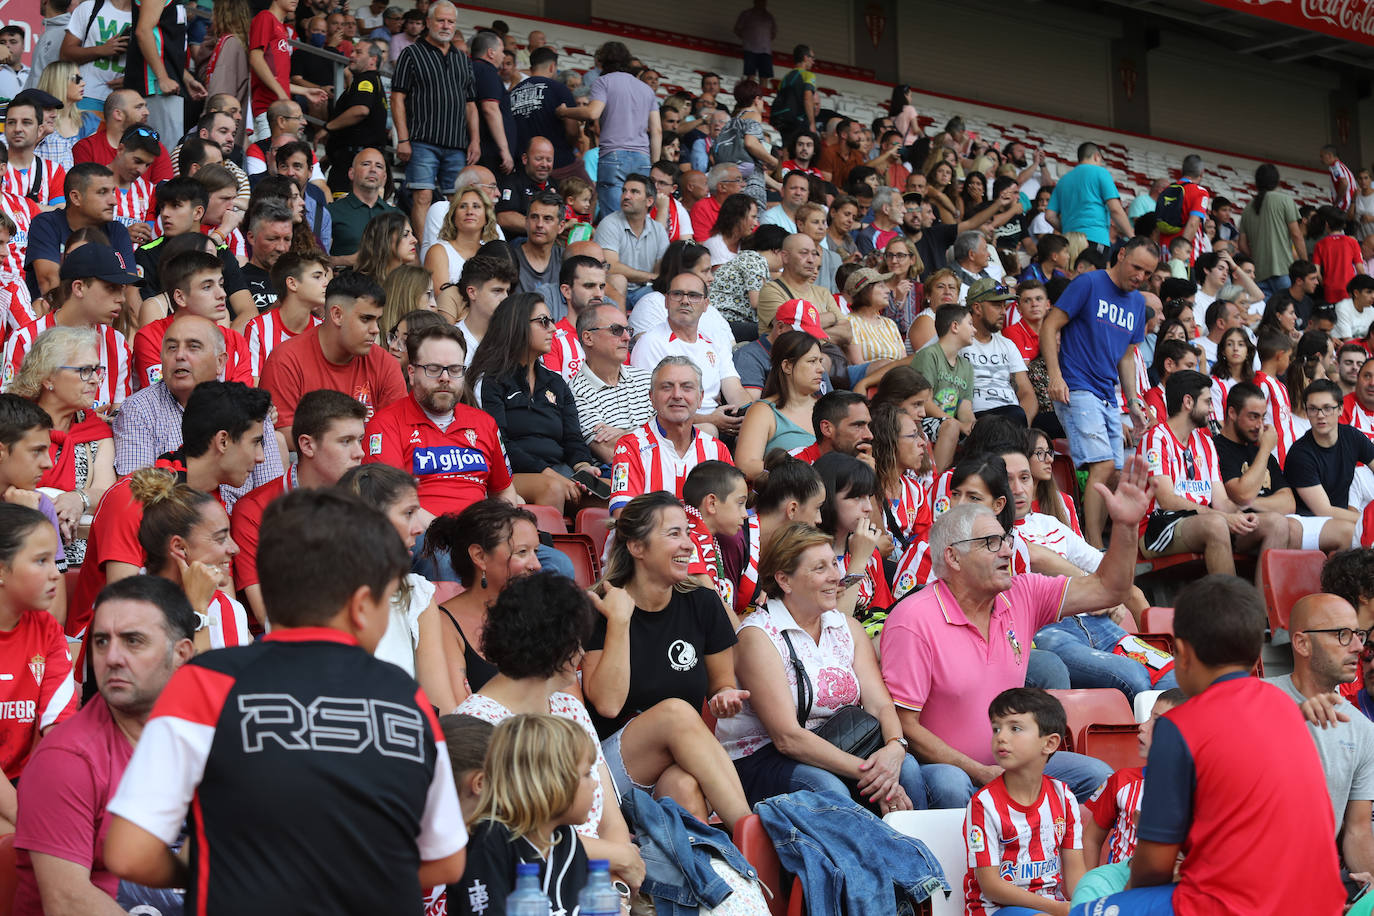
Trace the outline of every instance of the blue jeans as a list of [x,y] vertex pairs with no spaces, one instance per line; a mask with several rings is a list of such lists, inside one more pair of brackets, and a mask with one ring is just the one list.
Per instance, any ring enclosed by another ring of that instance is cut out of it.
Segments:
[[[1124,916],[1173,916],[1172,896],[1177,885],[1168,884],[1129,890],[1074,907],[1070,912],[1070,916],[1104,916],[1108,914],[1120,914]],[[1007,912],[1003,908],[999,913]]]
[[[1112,773],[1111,768],[1100,760],[1064,751],[1057,751],[1045,765],[1045,775],[1064,781],[1079,799],[1087,800]],[[965,808],[974,793],[974,787],[968,774],[958,767],[950,764],[926,764],[921,766],[930,809]]]
[[1118,469],[1123,467],[1124,459],[1120,408],[1115,399],[1104,399],[1094,392],[1083,390],[1070,391],[1068,404],[1054,403],[1055,412],[1064,428],[1074,462],[1079,467],[1111,460]]
[[651,164],[649,154],[630,150],[609,150],[601,149],[599,156],[596,179],[597,196],[599,205],[599,218],[620,210],[621,190],[625,178],[631,174],[649,175]]
[[1038,687],[1044,689],[1069,689],[1071,685],[1070,673],[1062,659],[1053,652],[1033,647],[1028,660],[1025,685],[1029,687]]
[[[850,782],[826,770],[801,763],[783,755],[771,742],[752,753],[734,761],[747,799],[751,805],[772,797],[799,791],[810,791],[838,796],[848,799],[853,798]],[[923,768],[915,758],[908,753],[904,759],[898,781],[911,800],[914,809],[921,810],[927,808],[927,793],[923,778]]]
[[[412,551],[412,564],[411,571],[433,582],[456,582],[460,581],[453,569],[447,551],[437,551],[433,557],[422,556],[424,545],[424,535],[420,534]],[[575,571],[570,559],[560,551],[542,544],[537,547],[536,553],[542,568],[551,570],[570,579],[575,579]]]
[[[829,771],[809,765],[797,764],[791,775],[789,792],[806,790],[850,797],[850,790],[847,782]],[[923,778],[922,766],[909,752],[904,758],[898,782],[910,798],[914,810],[923,810],[928,807],[927,792]]]
[[1286,274],[1270,277],[1257,282],[1258,286],[1267,299],[1279,291],[1290,288],[1291,286],[1291,278]]
[[1140,691],[1155,689],[1166,690],[1178,685],[1172,670],[1156,684],[1152,684],[1148,670],[1138,661],[1112,652],[1113,648],[1127,633],[1107,616],[1075,615],[1045,627],[1035,633],[1035,647],[1055,653],[1067,667],[1073,688],[1114,688],[1122,691],[1131,702]]
[[450,149],[412,141],[412,154],[405,168],[406,187],[411,190],[436,190],[445,195],[451,190],[459,174],[466,165],[466,151],[458,149]]

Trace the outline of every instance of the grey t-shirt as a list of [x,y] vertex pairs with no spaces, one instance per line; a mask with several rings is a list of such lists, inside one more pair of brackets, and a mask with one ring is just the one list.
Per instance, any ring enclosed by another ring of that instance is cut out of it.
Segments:
[[[1374,800],[1374,724],[1351,705],[1346,707],[1351,720],[1326,729],[1308,725],[1319,753],[1335,818],[1335,825],[1338,835],[1342,825],[1347,804],[1351,800]],[[1300,704],[1306,699],[1294,686],[1290,674],[1268,679]]]
[[602,101],[605,105],[600,121],[599,148],[603,156],[607,151],[625,150],[638,152],[648,155],[650,151],[648,120],[651,112],[657,108],[657,99],[652,89],[636,77],[626,72],[617,72],[600,76],[591,86],[590,95],[593,100]]

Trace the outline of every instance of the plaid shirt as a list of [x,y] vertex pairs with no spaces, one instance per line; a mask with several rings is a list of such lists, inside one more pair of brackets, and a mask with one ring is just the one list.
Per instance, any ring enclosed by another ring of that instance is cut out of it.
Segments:
[[[170,393],[165,384],[160,382],[139,390],[125,400],[113,425],[115,436],[115,469],[118,474],[125,475],[141,468],[153,466],[158,456],[180,448],[182,444],[181,426],[183,407]],[[263,423],[265,461],[256,467],[242,488],[220,486],[220,495],[230,512],[235,501],[251,490],[282,476],[283,468],[270,420]]]

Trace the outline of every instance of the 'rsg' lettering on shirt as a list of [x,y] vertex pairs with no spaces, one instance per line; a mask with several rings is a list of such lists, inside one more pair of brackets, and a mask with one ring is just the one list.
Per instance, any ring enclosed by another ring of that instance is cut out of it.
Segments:
[[486,453],[478,449],[455,446],[431,446],[414,449],[412,459],[412,470],[415,475],[458,473],[486,473],[489,469]]

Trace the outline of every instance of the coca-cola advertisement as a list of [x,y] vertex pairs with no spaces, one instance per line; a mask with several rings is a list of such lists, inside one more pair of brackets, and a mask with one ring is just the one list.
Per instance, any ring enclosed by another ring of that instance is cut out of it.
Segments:
[[1367,0],[1206,0],[1215,5],[1261,17],[1292,26],[1322,33],[1347,40],[1374,45],[1374,5]]

